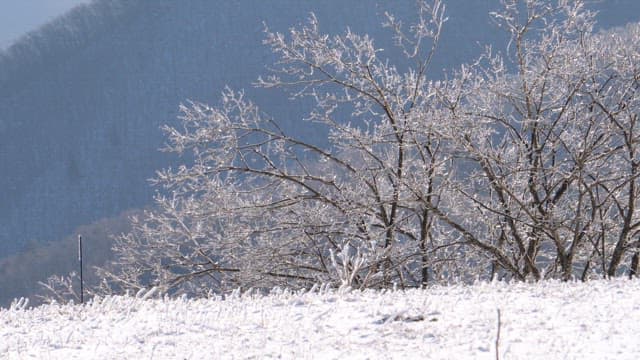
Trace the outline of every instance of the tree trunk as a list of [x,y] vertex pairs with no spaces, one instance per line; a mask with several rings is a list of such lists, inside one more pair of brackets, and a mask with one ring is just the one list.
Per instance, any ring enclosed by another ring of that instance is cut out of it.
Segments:
[[638,269],[639,263],[640,252],[636,251],[632,257],[629,272],[629,278],[637,277],[638,273]]

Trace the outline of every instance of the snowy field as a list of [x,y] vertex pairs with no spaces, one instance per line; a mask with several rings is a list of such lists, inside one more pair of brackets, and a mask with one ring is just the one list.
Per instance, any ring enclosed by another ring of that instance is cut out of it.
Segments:
[[140,297],[110,297],[82,306],[43,306],[24,310],[24,304],[16,303],[8,310],[0,310],[0,359],[247,359],[278,358],[293,359],[495,359],[499,308],[501,316],[498,355],[503,359],[640,359],[640,280],[613,280],[584,283],[550,282],[535,284],[513,284],[495,283],[470,286],[435,287],[425,290],[386,292],[340,292],[322,289],[304,293],[275,292],[270,296],[233,295],[225,300],[147,299]]

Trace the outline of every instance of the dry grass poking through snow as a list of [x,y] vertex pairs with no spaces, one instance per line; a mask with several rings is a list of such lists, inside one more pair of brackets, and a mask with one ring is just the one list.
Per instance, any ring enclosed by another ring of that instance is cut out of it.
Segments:
[[44,306],[26,310],[19,304],[0,312],[0,358],[85,359],[243,359],[247,358],[324,359],[496,359],[497,308],[501,313],[501,331],[498,353],[502,359],[640,359],[640,280],[618,280],[583,283],[546,282],[535,284],[512,284],[496,283],[467,286],[434,287],[426,290],[345,292],[325,290],[303,293],[275,291],[270,296],[234,295],[225,299],[165,299],[145,300],[133,297],[108,297],[83,306]]

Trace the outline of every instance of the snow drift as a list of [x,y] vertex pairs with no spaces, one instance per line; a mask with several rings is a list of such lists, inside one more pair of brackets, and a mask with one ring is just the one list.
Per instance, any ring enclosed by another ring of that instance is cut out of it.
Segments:
[[504,359],[635,359],[640,356],[637,340],[640,333],[640,280],[617,280],[582,283],[548,282],[533,284],[480,283],[472,286],[433,287],[425,290],[348,292],[321,288],[305,292],[274,291],[268,296],[237,292],[225,298],[193,299],[145,299],[145,295],[102,298],[85,305],[47,305],[27,310],[25,302],[14,302],[11,308],[0,310],[0,358],[103,359],[144,358],[162,359],[319,358],[325,359],[364,358],[495,359],[497,354]]

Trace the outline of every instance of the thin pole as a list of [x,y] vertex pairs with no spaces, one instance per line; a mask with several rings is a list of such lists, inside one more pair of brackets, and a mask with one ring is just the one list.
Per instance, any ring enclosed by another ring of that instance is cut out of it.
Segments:
[[80,302],[82,305],[84,301],[83,296],[83,262],[82,241],[82,236],[78,234],[78,253],[80,280]]

